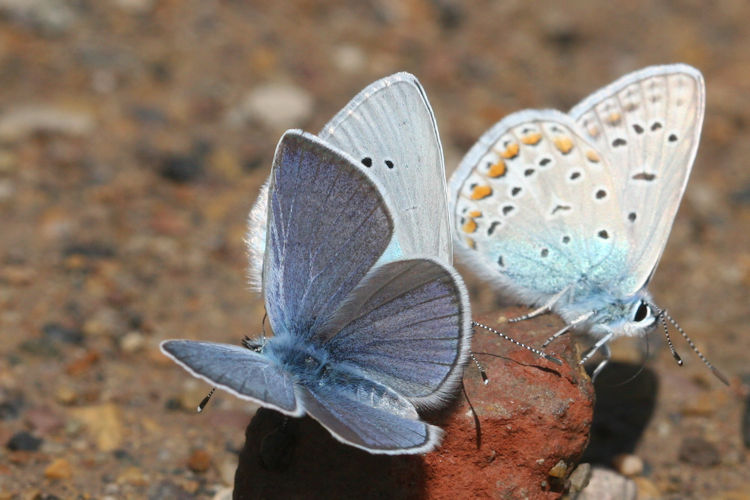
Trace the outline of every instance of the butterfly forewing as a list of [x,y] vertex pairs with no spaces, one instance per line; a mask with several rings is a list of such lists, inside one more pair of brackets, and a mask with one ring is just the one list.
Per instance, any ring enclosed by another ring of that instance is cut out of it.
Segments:
[[169,340],[161,343],[161,350],[193,375],[227,391],[240,398],[252,401],[277,410],[289,415],[298,416],[305,413],[295,394],[295,384],[291,375],[278,367],[267,358],[244,347],[224,344],[183,340]]
[[682,196],[684,192],[698,146],[704,111],[705,91],[701,73],[687,65],[678,64],[646,68],[627,75],[593,94],[572,109],[570,113],[593,143],[607,159],[612,169],[612,175],[620,189],[621,207],[620,217],[625,223],[630,248],[628,265],[633,276],[631,293],[642,287],[652,273],[663,251]]
[[625,239],[622,221],[618,218],[619,196],[609,175],[606,159],[582,135],[577,126],[567,115],[551,110],[527,110],[509,116],[489,130],[466,156],[451,180],[457,244],[485,277],[498,279],[500,285],[505,285],[533,302],[541,301],[561,291],[584,275],[598,281],[614,279],[623,263]]
[[263,279],[266,309],[275,335],[290,334],[300,336],[312,336],[327,322],[345,298],[359,283],[387,247],[393,231],[393,221],[376,184],[352,163],[351,159],[332,149],[314,136],[298,131],[289,131],[281,138],[274,160],[269,203],[269,216]]
[[436,122],[423,88],[412,74],[398,73],[372,83],[349,102],[319,133],[320,138],[353,156],[382,184],[391,203],[395,224],[395,240],[400,250],[391,258],[408,258],[430,255],[447,264],[452,263],[452,250],[443,155]]

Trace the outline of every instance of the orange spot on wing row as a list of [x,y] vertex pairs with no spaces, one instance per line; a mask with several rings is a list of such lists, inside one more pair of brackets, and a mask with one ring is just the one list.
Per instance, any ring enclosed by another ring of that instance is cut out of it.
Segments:
[[532,132],[534,133],[529,133],[529,134],[522,137],[521,141],[523,144],[530,145],[534,145],[538,144],[541,140],[542,138],[542,134],[537,132]]
[[586,153],[586,157],[590,162],[594,163],[598,163],[600,160],[600,158],[598,154],[592,150],[588,150]]
[[481,185],[475,187],[472,191],[470,198],[473,200],[480,200],[486,198],[492,194],[492,188],[487,185]]
[[500,156],[505,159],[511,159],[517,156],[519,151],[519,147],[518,143],[510,143],[505,150],[500,153]]
[[502,177],[507,172],[507,168],[505,163],[503,160],[499,160],[499,161],[491,166],[488,172],[489,177],[494,178]]
[[613,112],[607,117],[607,121],[610,125],[615,126],[619,124],[621,120],[621,114],[618,112]]
[[465,233],[472,233],[476,231],[477,229],[477,224],[475,220],[470,218],[463,226],[462,229]]
[[574,148],[574,144],[571,138],[567,136],[557,136],[553,141],[556,148],[563,154],[567,154]]
[[478,210],[470,211],[468,215],[471,217],[480,217],[482,216],[482,212]]
[[466,244],[472,249],[476,249],[476,243],[473,239],[469,238],[466,238]]

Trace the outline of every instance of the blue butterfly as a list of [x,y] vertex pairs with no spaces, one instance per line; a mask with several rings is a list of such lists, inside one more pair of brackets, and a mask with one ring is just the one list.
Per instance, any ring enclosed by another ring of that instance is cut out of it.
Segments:
[[269,190],[267,232],[262,275],[265,305],[274,336],[256,341],[246,340],[244,346],[171,339],[162,343],[162,351],[195,376],[242,398],[294,417],[308,414],[320,422],[336,439],[372,453],[399,454],[428,452],[438,444],[442,430],[419,419],[418,409],[443,405],[454,393],[470,351],[470,311],[467,291],[455,270],[433,258],[414,258],[375,265],[388,247],[394,233],[394,220],[383,190],[351,157],[312,135],[299,131],[288,131],[282,138],[275,153]]

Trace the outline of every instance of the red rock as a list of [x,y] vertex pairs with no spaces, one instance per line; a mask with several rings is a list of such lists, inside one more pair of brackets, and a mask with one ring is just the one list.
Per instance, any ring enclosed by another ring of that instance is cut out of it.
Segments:
[[[246,441],[235,478],[235,498],[282,497],[335,497],[344,492],[350,497],[448,498],[512,498],[555,499],[562,495],[567,477],[574,468],[587,443],[592,419],[594,391],[589,379],[577,364],[579,352],[570,338],[563,338],[553,343],[551,351],[564,362],[559,366],[478,328],[472,345],[491,380],[484,386],[478,371],[470,363],[465,372],[464,385],[475,410],[479,428],[464,396],[457,397],[452,407],[426,419],[443,427],[446,432],[442,445],[436,450],[423,456],[393,456],[373,455],[336,442],[324,428],[310,418],[288,419],[273,411],[260,409],[246,430]],[[530,345],[538,346],[561,325],[560,320],[551,315],[513,325],[496,322],[497,314],[478,319]],[[520,308],[506,311],[508,317],[524,313]]]

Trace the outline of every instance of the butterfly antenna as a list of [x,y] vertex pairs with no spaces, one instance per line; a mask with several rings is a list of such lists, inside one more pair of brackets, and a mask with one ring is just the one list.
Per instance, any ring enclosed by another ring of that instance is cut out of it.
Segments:
[[204,409],[213,395],[217,387],[213,387],[209,392],[207,396],[203,398],[203,399],[199,404],[197,407],[197,413],[201,413]]
[[477,326],[482,328],[493,333],[510,342],[518,346],[526,349],[532,352],[538,356],[553,362],[559,365],[563,364],[561,360],[551,355],[545,353],[539,350],[525,344],[512,338],[504,333],[500,332],[493,328],[475,321],[472,321],[472,326]]
[[698,348],[692,340],[675,320],[670,316],[666,310],[661,310],[662,313],[666,319],[670,321],[687,342],[691,348],[718,379],[728,386],[730,385],[728,378],[724,374],[711,364],[708,360]]
[[672,342],[671,337],[668,330],[668,326],[664,315],[664,311],[660,309],[658,316],[663,328],[664,334],[666,338],[668,346],[674,358],[679,366],[683,366],[683,361],[675,349]]
[[484,384],[486,385],[490,382],[489,381],[488,377],[484,368],[481,364],[478,359],[473,352],[470,352],[470,357],[474,363],[480,374]]

